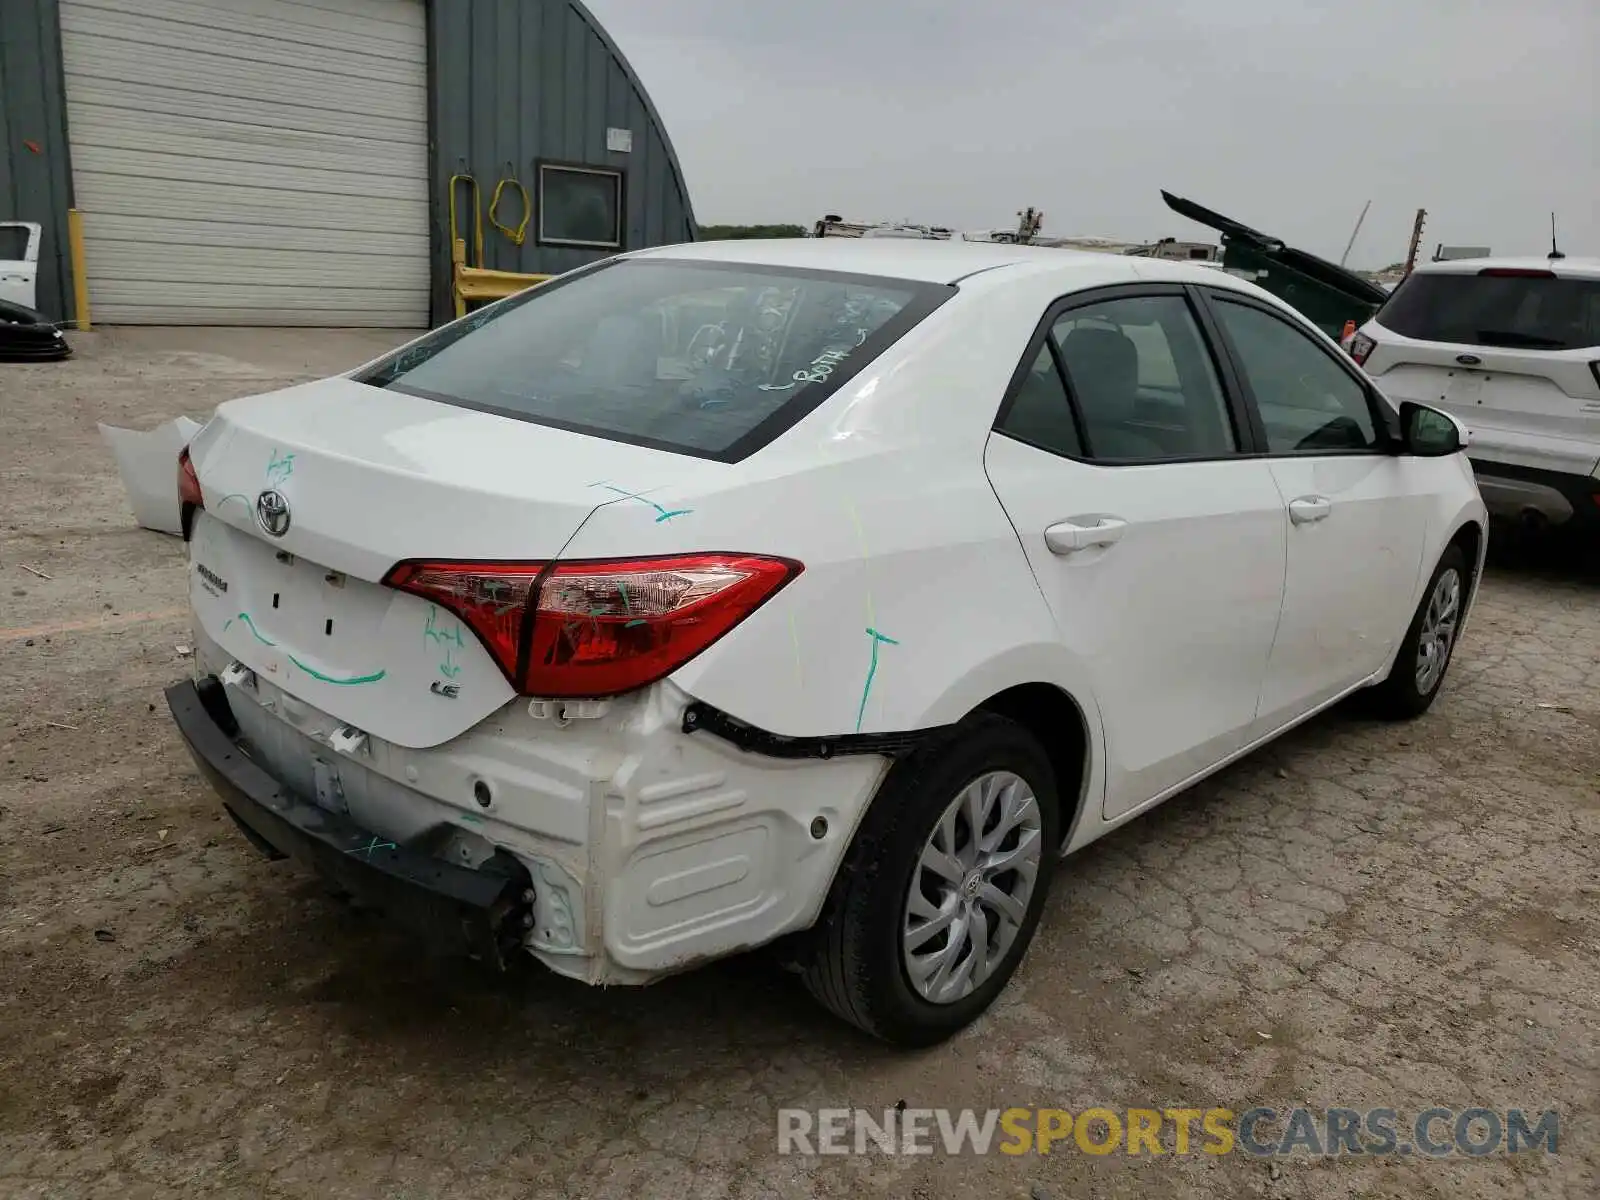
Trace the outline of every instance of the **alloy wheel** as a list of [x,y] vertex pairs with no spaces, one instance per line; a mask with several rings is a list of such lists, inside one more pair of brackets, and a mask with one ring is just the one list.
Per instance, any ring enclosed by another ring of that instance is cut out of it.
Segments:
[[913,871],[902,923],[903,961],[914,992],[930,1003],[950,1005],[977,990],[1003,961],[1024,922],[1038,877],[1043,849],[1043,823],[1039,803],[1028,782],[1010,771],[992,771],[973,780],[952,800],[934,826]]

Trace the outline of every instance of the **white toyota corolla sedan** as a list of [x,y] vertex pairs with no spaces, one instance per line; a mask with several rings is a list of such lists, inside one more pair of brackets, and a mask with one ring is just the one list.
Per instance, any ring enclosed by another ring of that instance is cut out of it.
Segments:
[[1417,716],[1437,695],[1482,570],[1486,520],[1455,419],[1417,404],[1395,410],[1328,338],[1253,284],[1184,263],[982,244],[807,239],[700,244],[624,254],[479,311],[343,376],[224,404],[179,458],[198,676],[167,691],[176,724],[246,836],[267,854],[297,856],[425,940],[499,962],[523,951],[554,971],[596,984],[635,984],[778,939],[816,997],[849,1022],[904,1045],[937,1042],[976,1018],[1006,985],[1033,937],[1058,860],[1359,688],[1391,717]]

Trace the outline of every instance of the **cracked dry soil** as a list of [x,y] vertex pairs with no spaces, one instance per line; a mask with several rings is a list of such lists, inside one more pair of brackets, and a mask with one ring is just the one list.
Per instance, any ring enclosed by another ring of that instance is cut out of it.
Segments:
[[[1434,711],[1414,724],[1384,727],[1342,710],[1324,716],[1067,862],[1029,958],[997,1010],[958,1040],[923,1054],[888,1051],[828,1019],[758,957],[724,963],[645,990],[593,991],[530,971],[506,980],[415,957],[406,942],[330,899],[301,868],[261,861],[224,819],[169,727],[159,688],[187,671],[180,546],[133,527],[96,420],[146,427],[183,411],[202,417],[217,400],[346,367],[386,347],[391,334],[153,329],[74,336],[80,356],[65,365],[0,368],[0,759],[0,1197],[770,1197],[1594,1197],[1600,1190],[1600,570],[1571,547],[1497,549],[1472,625]],[[774,1153],[778,1106],[916,1106],[1352,1106],[1560,1109],[1560,1154],[1385,1161],[1118,1156],[800,1159]]]

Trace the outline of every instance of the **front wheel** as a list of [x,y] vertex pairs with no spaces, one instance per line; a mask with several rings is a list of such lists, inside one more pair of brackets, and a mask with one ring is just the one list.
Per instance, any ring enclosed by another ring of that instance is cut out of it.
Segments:
[[1446,549],[1429,582],[1415,616],[1401,644],[1389,676],[1375,689],[1372,697],[1377,714],[1389,719],[1410,719],[1429,709],[1441,686],[1452,655],[1465,610],[1470,572],[1462,547],[1453,544]]
[[1047,757],[1028,731],[1010,720],[985,714],[965,721],[950,734],[894,766],[873,804],[830,892],[803,977],[811,994],[839,1016],[887,1042],[925,1047],[950,1037],[986,1010],[1009,981],[1034,935],[1060,846],[1058,785]]

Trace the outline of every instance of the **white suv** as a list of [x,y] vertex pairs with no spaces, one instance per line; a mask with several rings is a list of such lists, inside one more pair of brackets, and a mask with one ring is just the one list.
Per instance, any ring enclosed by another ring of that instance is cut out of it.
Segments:
[[672,247],[626,254],[500,302],[347,375],[222,405],[180,458],[198,677],[167,691],[178,726],[233,817],[261,849],[302,857],[403,924],[493,960],[517,952],[587,983],[637,983],[783,937],[815,995],[861,1028],[907,1044],[938,1040],[975,1018],[1004,987],[1034,932],[1057,860],[1360,688],[1391,716],[1416,716],[1438,695],[1485,552],[1485,515],[1452,417],[1415,405],[1396,412],[1331,340],[1259,288],[1204,266],[1010,246],[897,240],[813,239]]
[[1419,266],[1347,345],[1351,354],[1394,400],[1431,404],[1458,416],[1470,429],[1470,454],[1486,504],[1493,515],[1540,525],[1600,529],[1600,259],[1553,258],[1443,261]]

